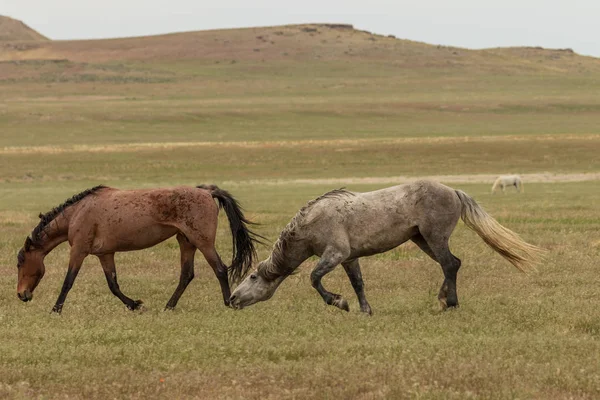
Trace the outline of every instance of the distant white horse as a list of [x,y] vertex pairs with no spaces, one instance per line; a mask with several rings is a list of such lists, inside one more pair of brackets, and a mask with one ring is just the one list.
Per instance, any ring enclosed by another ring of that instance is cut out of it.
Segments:
[[519,193],[524,192],[522,181],[519,175],[502,175],[497,178],[492,187],[492,195],[500,188],[504,194],[506,187],[514,186]]

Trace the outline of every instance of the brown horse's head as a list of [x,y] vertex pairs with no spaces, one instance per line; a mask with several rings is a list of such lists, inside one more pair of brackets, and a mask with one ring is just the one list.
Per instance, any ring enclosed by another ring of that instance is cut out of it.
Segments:
[[36,249],[30,237],[28,237],[25,242],[23,248],[19,251],[17,263],[18,273],[17,296],[18,294],[19,299],[25,302],[32,300],[34,290],[42,278],[45,272],[45,267],[43,261],[43,254],[40,249]]

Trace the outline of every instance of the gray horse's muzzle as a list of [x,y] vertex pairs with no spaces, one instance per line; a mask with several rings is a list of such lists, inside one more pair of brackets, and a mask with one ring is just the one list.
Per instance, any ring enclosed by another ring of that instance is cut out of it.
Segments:
[[240,310],[245,307],[244,306],[240,304],[240,298],[234,294],[230,297],[229,301],[230,303],[230,307],[236,310]]

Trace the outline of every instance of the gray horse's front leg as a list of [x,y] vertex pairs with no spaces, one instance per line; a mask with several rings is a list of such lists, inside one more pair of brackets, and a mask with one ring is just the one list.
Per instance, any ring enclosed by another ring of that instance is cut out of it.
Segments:
[[321,282],[322,277],[333,270],[336,266],[347,257],[339,251],[326,251],[321,257],[317,265],[311,274],[311,281],[312,285],[318,292],[326,303],[326,304],[333,305],[345,311],[349,311],[349,307],[348,303],[341,295],[332,293],[326,290],[323,286]]
[[361,272],[360,265],[357,258],[353,260],[345,261],[342,264],[348,276],[358,298],[360,306],[362,312],[372,315],[372,311],[370,306],[366,299],[364,291],[364,285]]

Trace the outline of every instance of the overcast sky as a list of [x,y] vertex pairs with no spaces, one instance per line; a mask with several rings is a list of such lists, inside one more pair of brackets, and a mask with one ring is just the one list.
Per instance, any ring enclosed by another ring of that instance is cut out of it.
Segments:
[[505,46],[540,46],[552,48],[572,48],[578,53],[600,57],[600,0],[363,0],[305,0],[289,2],[284,0],[164,0],[0,0],[0,14],[19,19],[52,39],[74,39],[134,36],[184,31],[315,22],[353,23],[357,28],[423,42],[471,48],[481,48]]

